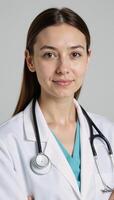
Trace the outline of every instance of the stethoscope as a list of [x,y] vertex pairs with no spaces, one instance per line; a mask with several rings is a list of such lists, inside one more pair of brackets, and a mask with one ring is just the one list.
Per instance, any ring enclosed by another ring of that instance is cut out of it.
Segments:
[[36,139],[37,143],[38,152],[37,156],[35,156],[31,159],[30,164],[31,168],[33,171],[34,172],[37,174],[43,175],[44,174],[48,173],[51,167],[51,163],[47,155],[45,155],[45,154],[42,150],[40,136],[39,132],[36,118],[35,109],[36,98],[33,99],[32,108],[33,122],[34,126]]
[[[106,144],[108,154],[113,165],[114,168],[114,162],[112,149],[110,144],[108,140],[107,139],[98,128],[94,123],[82,106],[81,107],[82,111],[88,123],[89,128],[90,132],[90,143],[93,154],[93,155],[99,176],[104,187],[102,190],[103,193],[108,192],[112,192],[114,189],[114,188],[112,188],[106,184],[101,174],[97,161],[98,158],[94,143],[95,139],[100,139],[101,143],[102,141],[104,145]],[[37,156],[35,156],[31,159],[30,164],[32,171],[37,174],[42,175],[47,174],[50,170],[52,165],[50,160],[48,156],[46,155],[45,154],[42,150],[40,136],[39,132],[36,118],[35,109],[36,98],[33,99],[32,107],[33,123],[35,131],[35,133],[37,144],[38,152]],[[97,132],[97,134],[93,134],[93,130],[94,128]]]

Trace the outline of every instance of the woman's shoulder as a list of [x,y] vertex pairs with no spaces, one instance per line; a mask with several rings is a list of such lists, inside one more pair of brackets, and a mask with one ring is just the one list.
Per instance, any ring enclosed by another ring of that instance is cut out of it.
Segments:
[[110,125],[114,125],[114,122],[113,122],[109,119],[106,117],[102,115],[96,114],[97,113],[88,112],[88,114],[91,118],[91,119],[96,121],[96,122],[100,124],[104,124],[105,123]]
[[0,140],[1,138],[4,139],[8,137],[8,136],[21,137],[21,132],[23,135],[24,123],[24,116],[25,114],[29,117],[31,110],[31,103],[29,103],[25,109],[14,116],[12,117],[8,120],[0,125]]
[[106,117],[98,114],[93,113],[89,113],[88,111],[88,114],[95,124],[100,130],[102,133],[108,136],[111,136],[112,133],[114,136],[114,122],[113,122]]
[[7,137],[17,133],[17,131],[19,132],[22,127],[23,121],[23,112],[21,112],[12,117],[8,120],[0,125],[0,139],[4,139],[7,138]]
[[[97,114],[92,112],[90,112],[86,110],[86,111],[89,116],[93,121],[96,125],[97,127],[98,125],[98,128],[103,130],[106,129],[106,130],[109,129],[110,130],[111,128],[114,132],[114,122],[113,122],[109,119],[106,117],[102,115]],[[82,113],[83,115],[83,111],[79,103],[79,102],[74,99],[74,102],[79,109],[80,109]]]

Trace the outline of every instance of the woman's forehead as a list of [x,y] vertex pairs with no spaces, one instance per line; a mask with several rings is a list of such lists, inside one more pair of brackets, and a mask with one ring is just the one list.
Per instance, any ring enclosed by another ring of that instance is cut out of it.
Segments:
[[84,34],[79,30],[76,28],[70,25],[64,23],[64,24],[54,26],[50,26],[44,29],[38,34],[36,42],[36,46],[37,44],[40,45],[45,45],[45,44],[57,46],[68,45],[85,45],[86,41]]

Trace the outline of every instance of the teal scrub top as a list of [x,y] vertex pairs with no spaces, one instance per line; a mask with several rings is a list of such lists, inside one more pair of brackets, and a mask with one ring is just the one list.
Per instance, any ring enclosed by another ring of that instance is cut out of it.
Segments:
[[58,143],[66,158],[74,174],[78,184],[79,188],[80,191],[81,181],[81,175],[80,177],[81,171],[81,155],[80,140],[80,125],[78,120],[77,124],[77,127],[75,133],[75,138],[73,150],[72,155],[70,155],[64,146],[58,139],[53,132],[52,132],[56,139]]

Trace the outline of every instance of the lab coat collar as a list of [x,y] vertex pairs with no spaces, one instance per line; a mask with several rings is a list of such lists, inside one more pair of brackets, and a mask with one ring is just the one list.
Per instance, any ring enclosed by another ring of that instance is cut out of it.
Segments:
[[[92,154],[89,141],[89,133],[87,121],[85,119],[79,104],[78,103],[74,98],[74,103],[76,107],[80,124],[80,128],[81,148],[81,194],[80,194],[77,182],[76,181],[75,177],[65,157],[55,139],[48,126],[38,103],[39,102],[36,102],[35,109],[40,136],[41,142],[42,145],[45,141],[45,147],[44,151],[45,153],[50,159],[53,164],[65,177],[76,193],[79,198],[84,200],[87,199],[88,193],[90,190],[92,183],[94,186],[94,163]],[[24,125],[25,129],[26,139],[30,141],[36,141],[35,135],[34,132],[32,114],[32,101],[29,106],[25,109],[24,114]]]
[[[30,103],[24,111],[24,123],[25,135],[25,139],[29,140],[30,141],[36,141],[36,139],[34,127],[33,123],[32,108],[32,100]],[[40,134],[41,132],[40,136],[41,142],[47,142],[49,136],[49,132],[48,134],[46,130],[45,132],[45,128],[48,129],[48,127],[42,112],[41,111],[40,107],[38,103],[39,102],[36,102],[35,107],[35,112],[37,117],[36,118],[38,126],[39,132]]]

